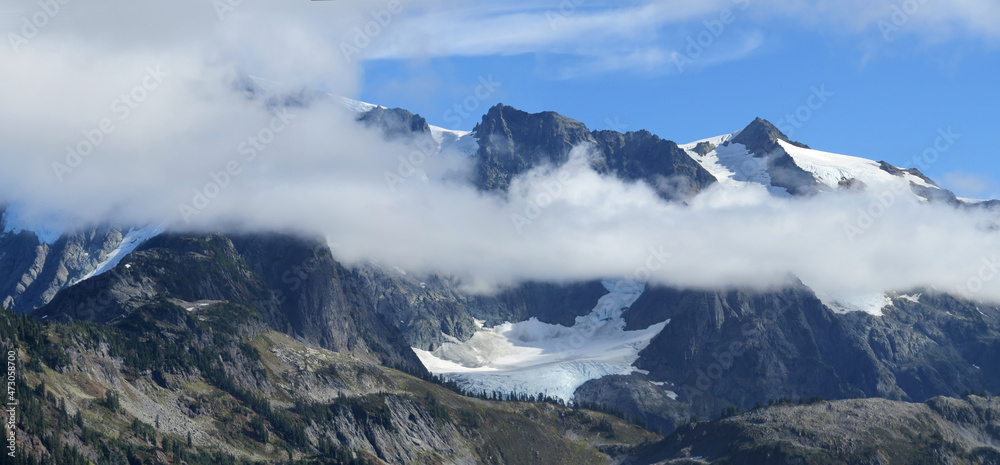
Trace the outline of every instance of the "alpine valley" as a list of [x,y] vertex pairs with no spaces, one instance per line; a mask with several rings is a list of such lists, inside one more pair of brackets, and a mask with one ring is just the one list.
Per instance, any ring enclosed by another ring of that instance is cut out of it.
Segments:
[[[196,233],[158,224],[99,224],[73,229],[32,223],[19,204],[0,206],[0,319],[0,342],[14,352],[17,450],[29,452],[2,463],[87,464],[205,463],[402,464],[654,464],[821,464],[1000,463],[1000,366],[1000,305],[933,288],[887,289],[880,293],[844,294],[809,285],[805,277],[791,277],[784,285],[765,289],[736,286],[714,289],[670,286],[623,275],[581,282],[527,281],[492,292],[476,292],[451,275],[415,273],[375,261],[346,265],[325,239],[291,232],[232,230]],[[533,114],[500,104],[490,108],[470,132],[432,127],[419,115],[306,90],[281,90],[253,78],[238,81],[239,90],[274,111],[332,101],[354,111],[358,125],[379,128],[387,139],[468,157],[472,173],[456,182],[471,183],[482,194],[503,199],[527,172],[579,161],[578,148],[590,148],[585,163],[598,174],[655,189],[662,202],[684,206],[709,189],[795,200],[892,185],[892,193],[922,204],[997,213],[999,201],[960,199],[913,167],[825,152],[792,140],[765,119],[719,137],[679,144],[646,131],[595,130],[553,111]],[[667,252],[652,251],[652,263],[668,262]]]

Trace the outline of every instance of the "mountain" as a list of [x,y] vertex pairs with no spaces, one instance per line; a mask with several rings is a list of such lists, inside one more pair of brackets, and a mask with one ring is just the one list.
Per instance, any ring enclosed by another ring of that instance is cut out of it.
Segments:
[[[748,408],[774,398],[820,396],[833,399],[874,396],[913,401],[971,390],[1000,389],[992,354],[1000,353],[1000,308],[925,289],[868,296],[829,296],[800,284],[769,292],[737,289],[713,292],[653,287],[642,290],[636,299],[621,302],[620,317],[601,309],[600,295],[591,295],[577,307],[591,310],[591,317],[622,326],[622,332],[608,334],[624,343],[645,330],[665,323],[653,338],[640,343],[637,352],[625,359],[634,370],[606,364],[603,357],[564,340],[564,334],[581,334],[593,343],[596,336],[585,310],[562,320],[546,320],[543,309],[507,318],[513,325],[501,326],[475,305],[463,310],[475,319],[486,320],[486,334],[430,346],[414,344],[430,369],[474,388],[532,390],[550,394],[569,388],[576,403],[609,405],[669,432],[692,414],[707,419],[730,407]],[[680,145],[658,139],[654,147],[676,147],[681,150],[652,151],[656,164],[637,157],[629,164],[614,164],[626,153],[637,153],[639,133],[589,132],[583,124],[551,112],[532,115],[500,104],[489,111],[473,133],[479,140],[476,185],[485,190],[503,190],[511,176],[540,165],[564,162],[567,152],[578,144],[591,144],[599,154],[594,166],[628,166],[607,172],[625,180],[649,180],[648,173],[665,173],[657,163],[676,158],[699,165],[715,180],[695,185],[735,189],[757,186],[776,196],[811,196],[838,190],[860,190],[892,186],[921,200],[958,205],[955,197],[915,169],[898,168],[886,163],[814,150],[785,136],[773,125],[760,117],[736,133]],[[563,357],[556,365],[506,348],[508,344],[547,352],[556,346]],[[554,296],[535,296],[539,301],[558,299],[558,290]],[[611,139],[625,143],[624,147],[606,143]]]
[[725,186],[742,187],[749,183],[764,186],[774,195],[811,196],[823,192],[842,190],[860,191],[899,184],[919,198],[957,205],[961,204],[954,194],[939,186],[915,168],[903,169],[884,162],[814,150],[804,144],[792,141],[768,121],[758,118],[741,131],[681,145],[686,152]]
[[[285,233],[183,233],[152,226],[99,226],[70,231],[29,223],[11,205],[0,216],[0,292],[5,308],[31,316],[4,313],[3,343],[16,346],[25,371],[17,390],[37,393],[24,401],[23,442],[56,463],[196,463],[245,461],[319,463],[613,463],[758,463],[770,456],[819,464],[832,457],[859,464],[864,452],[914,441],[919,456],[987,464],[996,450],[993,401],[957,397],[966,391],[1000,393],[1000,307],[931,289],[888,289],[876,295],[830,295],[794,279],[776,289],[681,289],[616,278],[573,283],[523,282],[487,295],[469,293],[455,277],[417,274],[374,262],[344,267],[324,240]],[[534,168],[564,164],[574,149],[587,146],[591,166],[602,175],[650,185],[663,199],[680,204],[711,188],[738,194],[747,188],[778,197],[807,197],[878,188],[957,208],[995,209],[996,201],[961,200],[916,169],[816,150],[789,138],[760,117],[740,131],[681,145],[648,132],[592,131],[580,122],[553,112],[530,114],[502,104],[492,107],[471,132],[438,129],[419,115],[301,89],[285,89],[252,77],[239,82],[240,91],[268,106],[307,106],[317,101],[336,101],[352,110],[359,124],[380,128],[387,139],[425,146],[433,154],[453,147],[470,159],[472,185],[485,196],[504,197],[514,178]],[[857,419],[871,410],[882,413],[893,439],[883,444],[866,437]],[[777,399],[833,400],[801,406],[762,406]],[[829,438],[838,435],[862,444],[855,449]],[[871,463],[895,463],[874,455]]]

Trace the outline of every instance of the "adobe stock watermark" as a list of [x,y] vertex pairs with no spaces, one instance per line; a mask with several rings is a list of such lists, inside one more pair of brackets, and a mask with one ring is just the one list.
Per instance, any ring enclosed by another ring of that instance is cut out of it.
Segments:
[[242,5],[244,0],[213,0],[212,5],[220,22],[225,22],[229,14],[235,12],[236,8]]
[[586,2],[584,0],[561,0],[557,8],[546,12],[546,17],[550,28],[553,30],[560,28],[571,16],[575,14],[579,6]]
[[[673,257],[672,253],[667,252],[662,245],[660,246],[650,246],[647,250],[648,254],[641,266],[637,267],[632,273],[623,279],[626,286],[645,286],[656,272],[663,269]],[[556,347],[556,352],[564,352],[581,348],[592,339],[593,334],[601,328],[575,325],[570,328],[574,331],[566,338],[559,340]]]
[[503,84],[501,81],[494,79],[494,75],[490,74],[487,76],[479,76],[477,80],[478,82],[472,93],[462,99],[451,108],[445,111],[442,116],[444,121],[450,124],[451,129],[459,129],[466,120],[476,114],[475,112],[482,106],[482,104],[496,94],[498,90]]
[[[697,60],[702,57],[706,50],[712,47],[725,32],[728,26],[732,24],[737,20],[737,16],[733,9],[727,8],[720,11],[717,18],[703,21],[704,29],[693,36],[688,36],[686,40],[687,44],[683,53],[676,52],[671,56],[678,72],[684,72],[685,67],[692,64]],[[730,0],[741,12],[747,10],[750,5],[750,0]]]
[[734,172],[734,179],[740,181],[751,181],[752,179],[756,179],[767,172],[768,162],[768,157],[749,157],[741,161],[739,165],[733,168]]
[[243,6],[244,0],[213,0],[212,5],[220,22],[225,22],[230,14],[235,12],[238,7]]
[[287,108],[282,108],[269,120],[268,124],[249,136],[237,145],[237,152],[244,157],[231,159],[220,171],[210,171],[208,175],[209,181],[202,188],[193,188],[193,195],[190,203],[177,204],[179,212],[186,223],[190,223],[192,218],[201,214],[223,191],[229,187],[234,179],[242,174],[246,165],[255,161],[275,140],[277,135],[285,131],[296,116],[288,112]]
[[[854,220],[843,225],[843,231],[848,241],[852,244],[875,225],[897,202],[900,196],[905,195],[912,192],[908,183],[892,183],[890,188],[881,191],[866,208],[859,208]],[[941,128],[937,129],[937,136],[932,144],[919,154],[910,159],[906,164],[923,171],[939,160],[941,155],[948,152],[957,141],[961,139],[961,134],[956,134],[950,126],[946,129]]]
[[968,278],[963,289],[960,285],[959,294],[972,295],[979,294],[983,289],[985,285],[993,281],[1000,273],[1000,259],[996,253],[991,256],[982,258],[980,266],[975,275]]
[[146,67],[146,74],[139,83],[127,92],[121,94],[110,103],[110,110],[117,118],[103,118],[93,128],[81,130],[82,138],[76,143],[65,147],[66,151],[65,160],[52,162],[51,167],[58,181],[63,182],[69,174],[81,166],[85,159],[104,143],[108,137],[118,129],[116,122],[121,123],[130,118],[133,114],[149,97],[156,90],[161,86],[164,80],[169,74],[162,71],[159,65]]
[[414,140],[413,150],[406,156],[399,155],[397,168],[395,172],[385,171],[383,175],[390,192],[395,192],[399,186],[403,184],[410,178],[425,172],[421,169],[428,159],[437,155],[439,149],[436,142],[429,138],[418,138]]
[[655,272],[662,270],[673,256],[673,254],[665,251],[663,246],[651,247],[647,248],[648,254],[642,266],[636,268],[632,274],[628,279],[631,283],[646,285],[650,280]]
[[405,10],[405,6],[413,0],[389,0],[386,4],[384,8],[377,10],[372,10],[368,13],[371,19],[361,26],[354,28],[354,35],[350,42],[346,41],[342,41],[339,46],[342,53],[348,63],[352,62],[354,56],[359,55],[368,47],[372,44],[373,40],[388,28],[396,17]]
[[[710,357],[712,362],[703,368],[695,368],[693,384],[685,383],[679,391],[689,401],[704,395],[712,390],[716,383],[734,366],[736,361],[745,353],[749,343],[756,336],[760,337],[754,322],[745,322],[740,327],[740,334],[742,338],[735,340],[713,352]],[[777,312],[782,313],[791,307],[791,302],[785,302]]]
[[892,12],[887,19],[880,19],[877,24],[884,40],[889,41],[893,40],[893,35],[898,32],[910,21],[911,17],[918,13],[923,5],[927,4],[929,0],[906,0],[899,4],[892,4]]
[[604,122],[607,129],[617,132],[621,133],[625,133],[628,129],[629,125],[622,122],[620,116],[616,116],[613,118],[605,118]]
[[542,191],[529,198],[521,213],[511,213],[511,220],[514,227],[518,234],[523,234],[524,230],[540,217],[544,210],[551,206],[553,202],[563,195],[565,191],[565,187],[571,176],[569,172],[565,170],[559,169],[554,180],[546,181],[542,186]]
[[[291,292],[296,292],[301,289],[311,276],[322,264],[325,258],[330,258],[328,254],[331,249],[327,247],[319,247],[313,250],[313,255],[305,259],[301,262],[292,266],[281,274],[280,278],[282,283],[290,286],[288,290]],[[287,297],[281,289],[274,290],[275,297],[281,305],[287,302]]]
[[795,134],[796,130],[801,128],[805,123],[813,117],[815,112],[820,110],[835,93],[826,90],[824,83],[818,86],[812,86],[810,95],[806,98],[806,103],[798,107],[794,112],[788,113],[778,121],[776,125],[780,131],[790,138]]
[[41,0],[37,2],[39,9],[33,13],[22,17],[19,22],[20,28],[19,32],[12,32],[8,33],[8,39],[11,47],[15,54],[20,53],[21,49],[28,44],[56,17],[61,13],[62,7],[72,2],[72,0]]
[[[422,168],[429,159],[439,154],[440,148],[435,141],[424,138],[415,138],[413,150],[407,155],[398,157],[398,164],[395,171],[384,171],[383,176],[390,191],[394,192],[411,177],[424,173]],[[453,128],[459,128],[467,118],[471,117],[482,104],[494,95],[503,84],[491,74],[487,76],[480,76],[474,90],[451,108],[445,111],[442,117]]]
[[17,447],[16,426],[18,421],[17,416],[17,407],[18,405],[16,387],[17,373],[17,352],[11,349],[7,354],[6,399],[4,414],[4,423],[6,428],[5,441],[7,444],[7,456],[12,457],[16,457]]

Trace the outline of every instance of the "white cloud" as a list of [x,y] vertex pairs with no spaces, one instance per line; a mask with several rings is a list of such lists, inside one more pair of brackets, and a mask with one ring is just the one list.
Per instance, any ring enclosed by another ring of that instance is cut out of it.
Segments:
[[[350,264],[372,259],[411,270],[455,275],[479,289],[524,279],[563,281],[632,274],[646,268],[656,281],[686,286],[768,286],[784,283],[791,273],[831,293],[857,293],[930,286],[953,291],[973,280],[997,250],[997,236],[981,227],[986,218],[942,207],[899,202],[854,244],[847,240],[842,228],[873,201],[864,195],[823,196],[808,200],[782,200],[747,192],[737,196],[711,188],[688,207],[661,202],[652,188],[604,177],[588,168],[586,147],[578,148],[569,165],[539,169],[513,181],[509,199],[482,194],[465,184],[439,181],[446,171],[468,169],[468,161],[449,153],[423,163],[428,182],[415,175],[393,192],[384,180],[414,148],[382,140],[380,132],[361,128],[346,111],[331,102],[293,111],[290,122],[274,125],[273,115],[229,85],[235,69],[264,73],[289,82],[319,83],[335,92],[349,94],[355,84],[357,63],[345,60],[339,49],[340,37],[328,31],[328,22],[365,20],[366,9],[382,7],[376,2],[331,10],[328,18],[305,4],[286,10],[247,1],[238,14],[220,23],[209,10],[207,20],[164,11],[160,18],[175,23],[176,29],[147,18],[118,32],[101,29],[123,21],[109,1],[93,3],[86,24],[51,24],[18,53],[1,47],[0,102],[0,198],[21,205],[22,216],[67,217],[82,222],[110,219],[129,223],[168,222],[176,229],[250,228],[327,235],[340,244],[338,256]],[[66,163],[66,146],[80,145],[107,118],[116,126],[60,183],[52,162]],[[169,74],[123,117],[115,101],[148,81],[149,66]],[[177,206],[194,202],[196,191],[214,199],[187,224]],[[277,133],[252,156],[241,144],[270,130]],[[977,296],[1000,299],[998,282],[986,281]],[[215,182],[228,185],[217,194],[205,186]],[[228,165],[239,169],[222,176]],[[135,32],[149,27],[149,36]]]
[[975,198],[992,198],[997,195],[999,185],[996,181],[985,175],[960,171],[954,171],[943,174],[941,181],[944,186],[953,191],[960,196]]
[[717,22],[726,10],[727,21],[714,37],[710,52],[697,64],[704,66],[741,59],[760,46],[767,31],[796,30],[800,33],[859,36],[868,47],[885,45],[882,34],[893,39],[914,38],[926,41],[943,41],[959,38],[972,38],[994,43],[1000,39],[1000,4],[990,0],[752,0],[596,2],[577,0],[563,0],[546,3],[514,1],[496,5],[470,5],[466,2],[444,1],[436,3],[433,8],[414,8],[381,40],[364,52],[367,59],[419,59],[447,56],[481,56],[535,53],[559,56],[566,65],[555,75],[560,78],[625,70],[646,73],[677,73],[672,55],[683,54],[691,39],[707,29],[706,22]]
[[[691,33],[699,34],[704,26],[699,21],[691,32],[676,28],[689,20],[717,18],[723,9],[735,11],[734,19],[739,17],[748,0],[717,0],[702,2],[655,2],[643,1],[621,2],[563,0],[549,4],[514,1],[501,4],[475,5],[457,1],[441,1],[430,8],[414,7],[403,15],[404,19],[396,23],[360,55],[366,59],[421,59],[446,56],[479,56],[539,53],[561,57],[570,63],[557,73],[563,78],[575,75],[624,70],[663,73],[675,72],[672,54],[686,45],[685,39]],[[730,50],[711,54],[715,56],[731,56],[746,43],[744,39]],[[740,33],[745,37],[754,31]]]

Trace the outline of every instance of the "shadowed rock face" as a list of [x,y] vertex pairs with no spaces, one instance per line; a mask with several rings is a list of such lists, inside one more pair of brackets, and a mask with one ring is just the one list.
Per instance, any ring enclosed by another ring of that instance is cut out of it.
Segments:
[[420,116],[403,109],[389,109],[381,107],[376,107],[358,117],[359,121],[370,127],[377,127],[381,128],[388,139],[396,139],[430,134],[430,128],[426,120]]
[[158,296],[186,301],[227,301],[258,309],[272,328],[294,336],[303,337],[330,350],[345,351],[373,357],[387,364],[404,367],[417,373],[424,372],[422,365],[398,331],[373,312],[351,273],[334,260],[325,244],[283,235],[213,236],[188,236],[165,234],[152,239],[128,257],[128,267],[121,266],[62,291],[52,302],[36,311],[36,316],[61,321],[81,320],[108,323],[119,321]]
[[570,151],[579,144],[590,143],[595,150],[594,168],[599,172],[613,175],[625,181],[643,181],[660,191],[665,198],[680,198],[695,193],[714,182],[715,178],[691,158],[673,142],[664,140],[646,131],[622,133],[611,131],[590,131],[584,124],[552,112],[530,114],[501,104],[491,108],[474,131],[480,143],[473,183],[482,190],[506,192],[511,179],[537,166],[562,164],[567,161]]
[[650,429],[668,434],[689,421],[692,413],[688,405],[672,398],[670,387],[653,384],[648,377],[639,373],[633,373],[629,375],[613,375],[589,381],[578,388],[574,395],[574,402],[584,405],[608,406],[617,410],[626,418],[641,419]]
[[537,166],[548,164],[557,165],[564,163],[573,147],[586,142],[594,143],[594,139],[584,124],[553,112],[530,114],[499,103],[491,109],[474,129],[479,145],[474,183],[482,190],[506,192],[512,178]]
[[646,327],[652,322],[672,320],[641,354],[636,366],[649,372],[649,379],[674,383],[673,390],[700,415],[714,415],[727,405],[749,408],[756,403],[783,397],[804,398],[819,396],[826,398],[875,397],[919,401],[940,395],[956,396],[964,391],[1000,391],[1000,328],[1000,309],[925,291],[918,303],[896,298],[880,318],[863,313],[836,314],[825,308],[809,289],[802,287],[773,292],[728,291],[724,292],[690,291],[656,287],[647,290],[625,314],[630,329]]
[[508,321],[512,322],[523,321],[534,317],[545,323],[573,326],[577,317],[589,314],[598,300],[609,292],[599,280],[581,283],[567,284],[558,284],[529,282],[501,291],[493,296],[474,296],[465,303],[471,315],[491,326]]
[[[65,235],[51,244],[41,243],[34,233],[23,231],[19,233],[3,233],[4,225],[0,219],[0,305],[20,313],[27,313],[47,303],[62,289],[93,271],[122,240],[123,232],[121,227],[113,226],[96,227]],[[5,209],[0,205],[0,214]]]

